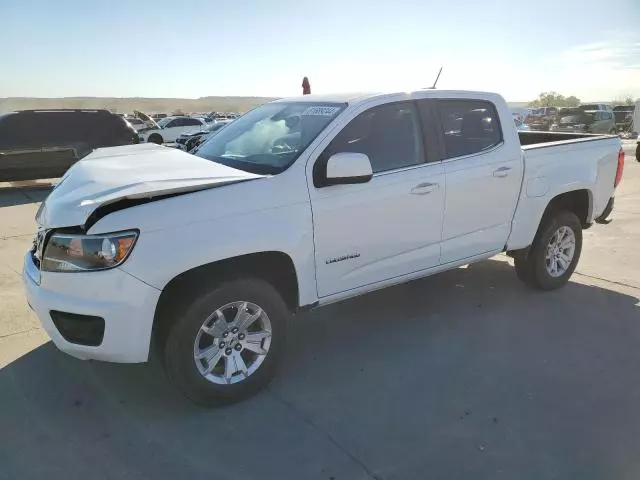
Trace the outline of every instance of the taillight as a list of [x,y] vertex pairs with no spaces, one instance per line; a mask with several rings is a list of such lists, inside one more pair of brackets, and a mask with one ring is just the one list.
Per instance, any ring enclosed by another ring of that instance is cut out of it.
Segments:
[[622,148],[621,147],[618,155],[617,168],[615,179],[614,182],[614,187],[618,186],[622,178],[624,166],[624,162],[625,156],[624,152]]

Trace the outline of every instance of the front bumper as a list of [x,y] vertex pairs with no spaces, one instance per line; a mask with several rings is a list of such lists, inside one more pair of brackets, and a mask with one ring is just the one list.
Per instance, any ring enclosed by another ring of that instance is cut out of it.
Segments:
[[[42,272],[37,276],[33,274],[39,270],[33,261],[32,255],[29,251],[24,258],[23,280],[29,305],[37,314],[45,330],[58,348],[66,353],[81,359],[92,359],[123,363],[137,363],[147,361],[148,357],[155,309],[161,292],[117,268],[95,272],[65,273]],[[99,345],[93,346],[75,343],[66,340],[52,320],[51,311],[68,313],[77,316],[90,316],[104,319],[104,334]]]

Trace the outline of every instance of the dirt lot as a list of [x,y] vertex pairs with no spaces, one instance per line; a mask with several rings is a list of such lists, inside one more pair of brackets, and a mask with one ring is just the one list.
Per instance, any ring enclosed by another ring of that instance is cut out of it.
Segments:
[[531,291],[518,282],[505,256],[322,309],[297,318],[291,329],[290,349],[279,376],[264,393],[242,404],[218,410],[203,410],[182,399],[168,384],[156,361],[148,365],[119,365],[78,361],[55,350],[26,304],[20,282],[23,252],[28,248],[34,229],[33,216],[47,188],[4,188],[0,194],[0,479],[52,478],[174,479],[178,478],[301,479],[637,479],[640,468],[640,248],[640,166],[631,155],[636,145],[628,144],[625,176],[618,192],[613,224],[586,230],[584,255],[570,285],[560,291],[545,293]]

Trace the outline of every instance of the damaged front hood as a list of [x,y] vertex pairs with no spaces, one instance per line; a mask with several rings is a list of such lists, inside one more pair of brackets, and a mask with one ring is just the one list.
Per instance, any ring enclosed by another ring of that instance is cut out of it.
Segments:
[[175,149],[146,143],[144,144],[98,149],[77,163],[67,172],[42,205],[36,216],[38,226],[45,229],[78,226],[85,226],[87,220],[96,209],[126,199],[146,199],[191,192],[263,177],[258,175],[231,168]]

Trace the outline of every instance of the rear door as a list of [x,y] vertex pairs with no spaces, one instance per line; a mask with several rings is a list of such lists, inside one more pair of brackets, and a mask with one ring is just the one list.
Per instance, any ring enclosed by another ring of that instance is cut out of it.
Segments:
[[75,151],[69,147],[69,139],[64,134],[64,122],[55,121],[51,112],[25,112],[10,116],[8,124],[0,123],[0,137],[8,137],[4,144],[6,148],[0,147],[0,151],[5,151],[0,159],[0,180],[9,181],[55,178],[61,176],[76,159]]
[[204,127],[203,122],[195,118],[185,118],[183,123],[185,128],[182,130],[185,132],[195,132],[200,130]]
[[30,171],[32,167],[27,160],[32,153],[39,151],[39,148],[29,141],[28,134],[28,123],[25,114],[8,114],[4,116],[0,116],[0,181],[11,181],[31,179],[32,172]]
[[164,142],[174,142],[181,133],[185,132],[185,118],[177,118],[170,121],[167,125],[161,132]]
[[85,118],[79,112],[71,111],[43,111],[34,113],[31,133],[37,141],[41,151],[39,157],[35,161],[38,178],[56,178],[62,176],[77,160],[91,151],[88,134],[90,127]]
[[[486,100],[444,99],[437,101],[441,134],[444,141],[444,158],[443,162],[446,178],[446,197],[442,236],[442,263],[452,262],[492,251],[501,250],[505,245],[520,189],[523,165],[520,148],[510,148],[505,143],[498,113],[494,104]],[[513,129],[512,124],[504,127]]]

